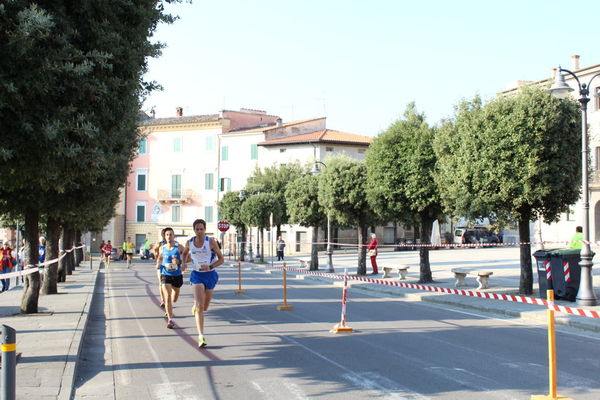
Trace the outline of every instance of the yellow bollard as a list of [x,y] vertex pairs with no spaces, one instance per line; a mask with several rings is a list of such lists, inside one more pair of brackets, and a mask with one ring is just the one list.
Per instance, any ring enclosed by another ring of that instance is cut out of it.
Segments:
[[286,268],[286,264],[284,261],[283,268],[283,286],[284,300],[284,304],[282,305],[277,307],[278,310],[292,310],[293,306],[287,304],[287,279]]
[[[549,395],[532,395],[530,400],[570,400],[570,398],[558,395],[556,394],[557,388],[556,355],[555,325],[554,314],[554,310],[547,308],[548,330],[548,347],[549,369]],[[554,290],[547,290],[547,298],[548,302],[553,304],[554,300]]]
[[238,262],[238,285],[239,289],[235,291],[235,294],[244,294],[247,292],[244,290],[242,290],[241,281],[241,262]]

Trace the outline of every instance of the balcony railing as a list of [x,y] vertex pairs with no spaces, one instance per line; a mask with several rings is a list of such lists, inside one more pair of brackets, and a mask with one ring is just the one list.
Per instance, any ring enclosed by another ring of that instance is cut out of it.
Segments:
[[158,201],[162,203],[191,203],[193,196],[193,191],[190,189],[183,189],[175,190],[159,189],[157,192]]

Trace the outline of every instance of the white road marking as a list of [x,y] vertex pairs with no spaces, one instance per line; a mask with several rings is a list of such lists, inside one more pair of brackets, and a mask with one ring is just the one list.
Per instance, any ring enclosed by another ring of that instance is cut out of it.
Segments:
[[386,400],[404,400],[421,399],[419,400],[429,399],[429,397],[425,397],[418,393],[412,391],[394,381],[373,372],[366,372],[358,376],[355,374],[344,374],[343,378],[351,382],[364,390],[380,392],[373,395],[372,397],[381,397],[379,395],[382,390]]

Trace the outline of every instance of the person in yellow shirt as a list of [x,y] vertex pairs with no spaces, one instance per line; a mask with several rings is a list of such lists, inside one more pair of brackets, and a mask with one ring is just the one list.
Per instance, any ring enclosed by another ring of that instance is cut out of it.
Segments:
[[583,234],[583,230],[581,226],[577,226],[576,228],[576,232],[575,233],[571,239],[570,246],[568,247],[575,249],[580,249],[582,248]]
[[135,245],[131,242],[131,238],[129,237],[128,236],[126,244],[125,242],[125,248],[127,260],[127,267],[130,268],[132,261],[133,254],[135,249]]

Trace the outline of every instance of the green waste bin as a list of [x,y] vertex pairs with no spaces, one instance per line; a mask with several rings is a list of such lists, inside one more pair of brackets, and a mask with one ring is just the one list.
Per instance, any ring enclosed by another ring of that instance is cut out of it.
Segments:
[[582,249],[573,249],[569,248],[555,250],[551,255],[552,282],[556,298],[563,299],[570,301],[575,301],[579,287],[580,282],[581,270],[579,263],[581,259],[580,253]]

